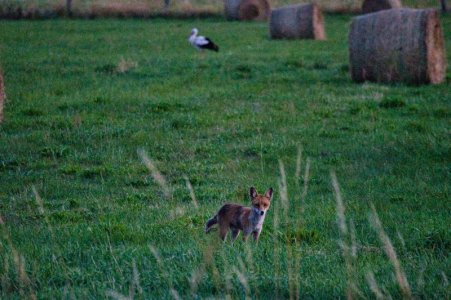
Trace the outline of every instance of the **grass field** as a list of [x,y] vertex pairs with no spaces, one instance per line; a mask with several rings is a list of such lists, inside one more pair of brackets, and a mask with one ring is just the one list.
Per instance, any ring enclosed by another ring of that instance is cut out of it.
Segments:
[[[7,98],[4,123],[0,125],[0,212],[3,224],[0,248],[1,298],[118,298],[122,295],[138,298],[233,298],[344,298],[348,293],[357,298],[377,298],[367,279],[371,271],[383,296],[401,297],[403,293],[395,279],[395,271],[369,218],[373,203],[407,278],[414,298],[449,298],[451,270],[450,195],[450,67],[444,84],[433,86],[354,84],[348,74],[347,33],[351,16],[326,16],[327,41],[269,41],[266,23],[225,22],[220,19],[192,20],[69,20],[0,22],[0,62],[4,69]],[[251,242],[219,243],[216,233],[204,235],[204,223],[226,200],[246,204],[249,186],[256,186],[260,193],[272,185],[276,193],[258,245]],[[220,45],[220,52],[199,55],[186,41],[194,25]],[[338,230],[336,196],[332,183],[331,170],[336,172],[345,208],[347,232]],[[158,184],[138,153],[146,152],[167,183]],[[448,58],[451,62],[451,16],[442,17]],[[198,207],[194,206],[184,175],[191,181]],[[286,173],[287,200],[283,194],[285,184],[280,169]]]

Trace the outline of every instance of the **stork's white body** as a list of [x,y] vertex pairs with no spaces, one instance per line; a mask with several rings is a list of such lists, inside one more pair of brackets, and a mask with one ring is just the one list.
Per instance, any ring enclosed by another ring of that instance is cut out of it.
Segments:
[[202,36],[198,36],[198,30],[195,28],[193,28],[190,35],[189,40],[192,46],[201,51],[205,49],[212,50],[217,52],[220,48],[215,44],[207,37]]

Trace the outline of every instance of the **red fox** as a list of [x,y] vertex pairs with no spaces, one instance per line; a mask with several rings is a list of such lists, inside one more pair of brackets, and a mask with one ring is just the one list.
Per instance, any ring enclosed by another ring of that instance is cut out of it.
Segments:
[[258,241],[262,228],[266,213],[269,208],[274,189],[270,188],[262,195],[258,194],[255,188],[251,186],[250,191],[250,196],[252,203],[252,207],[246,207],[237,204],[227,203],[220,208],[217,214],[207,221],[205,229],[206,234],[210,231],[212,226],[218,223],[219,225],[219,236],[224,242],[229,229],[232,231],[232,241],[235,241],[240,231],[243,231],[243,240],[246,241],[249,235],[252,233],[254,240]]

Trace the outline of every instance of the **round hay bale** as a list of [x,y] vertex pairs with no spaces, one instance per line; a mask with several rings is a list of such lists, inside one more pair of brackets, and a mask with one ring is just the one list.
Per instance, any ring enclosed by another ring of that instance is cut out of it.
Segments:
[[362,13],[365,14],[375,12],[382,10],[385,10],[395,8],[399,8],[403,7],[400,0],[365,0],[362,5]]
[[267,20],[271,10],[269,3],[265,0],[243,0],[239,7],[239,16],[240,20],[263,20],[261,21]]
[[443,34],[437,11],[432,9],[392,9],[355,17],[352,21],[349,36],[349,47],[350,69],[352,79],[357,82],[369,81],[386,83],[399,82],[418,84],[430,83],[434,84],[442,82],[445,78],[446,66],[446,58]]
[[267,20],[270,12],[270,6],[267,0],[224,0],[224,10],[225,16],[227,20]]
[[270,37],[274,39],[313,39],[322,40],[326,39],[324,27],[324,19],[321,11],[316,4],[307,4],[303,5],[292,5],[272,10],[269,25],[270,33]]
[[224,8],[225,18],[228,20],[238,20],[240,19],[239,10],[240,5],[242,1],[243,0],[225,0],[224,3]]
[[3,114],[3,109],[6,96],[5,95],[4,86],[3,73],[1,69],[0,70],[0,123],[2,123],[4,117]]

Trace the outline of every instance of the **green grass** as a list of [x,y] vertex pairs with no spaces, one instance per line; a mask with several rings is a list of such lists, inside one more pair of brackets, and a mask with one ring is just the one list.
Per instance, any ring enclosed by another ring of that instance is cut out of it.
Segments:
[[[6,92],[5,121],[0,126],[0,213],[5,224],[0,246],[1,298],[17,298],[35,293],[40,298],[104,298],[112,291],[126,295],[139,274],[138,298],[171,298],[171,286],[184,298],[191,297],[189,278],[206,264],[193,298],[222,297],[229,292],[233,298],[244,298],[245,288],[233,271],[235,266],[245,275],[253,298],[289,297],[289,270],[297,274],[301,298],[344,298],[347,292],[346,268],[338,243],[339,232],[336,222],[336,204],[329,171],[336,171],[346,209],[346,218],[354,221],[358,248],[353,279],[364,297],[373,297],[364,276],[372,270],[381,289],[397,299],[400,295],[392,267],[368,218],[371,202],[375,205],[385,229],[394,244],[415,298],[449,298],[451,236],[450,231],[450,68],[445,83],[433,86],[354,84],[348,74],[347,34],[350,16],[326,16],[328,41],[270,41],[265,23],[225,22],[219,19],[195,20],[115,20],[73,21],[69,20],[0,22],[1,61],[5,74]],[[272,185],[276,193],[258,247],[251,243],[219,244],[216,234],[204,235],[203,224],[226,201],[248,204],[247,191],[253,184],[261,192]],[[187,43],[187,36],[194,25],[220,45],[220,52],[200,55]],[[165,177],[173,195],[167,199],[136,153],[143,148]],[[308,157],[311,164],[303,215],[300,210],[303,179],[294,177],[298,147],[303,149],[302,174]],[[286,218],[281,212],[279,160],[286,166],[290,210]],[[451,58],[451,17],[442,17],[449,62]],[[200,209],[193,206],[183,176],[190,178]],[[158,248],[162,265],[158,263],[148,246]],[[293,265],[295,256],[301,258],[299,271]],[[42,200],[43,208],[33,192],[33,185]],[[277,211],[280,227],[273,226]],[[19,271],[24,266],[29,282]]]

